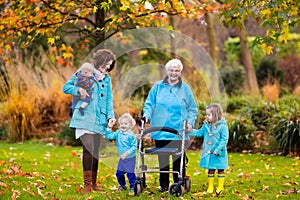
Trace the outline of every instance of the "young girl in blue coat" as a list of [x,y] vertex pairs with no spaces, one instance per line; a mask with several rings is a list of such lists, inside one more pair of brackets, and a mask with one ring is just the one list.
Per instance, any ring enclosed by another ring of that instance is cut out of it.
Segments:
[[118,190],[126,190],[125,174],[126,172],[129,181],[130,187],[130,193],[134,193],[134,184],[136,180],[136,177],[134,172],[136,160],[136,156],[137,142],[136,135],[132,132],[132,128],[135,126],[136,122],[134,118],[128,113],[125,113],[118,119],[119,129],[114,132],[113,133],[111,129],[114,123],[109,123],[106,133],[106,138],[110,140],[116,140],[116,144],[118,151],[120,157],[116,174],[118,181],[120,185]]
[[202,127],[198,130],[194,130],[189,136],[202,137],[204,138],[202,149],[202,155],[200,161],[200,168],[208,168],[208,186],[207,193],[213,193],[214,189],[214,176],[216,169],[218,172],[218,186],[216,189],[216,194],[218,195],[224,191],[225,170],[224,170],[228,168],[228,159],[227,150],[226,146],[228,141],[229,135],[228,127],[226,122],[224,118],[222,118],[222,107],[218,104],[212,104],[206,107],[206,119]]

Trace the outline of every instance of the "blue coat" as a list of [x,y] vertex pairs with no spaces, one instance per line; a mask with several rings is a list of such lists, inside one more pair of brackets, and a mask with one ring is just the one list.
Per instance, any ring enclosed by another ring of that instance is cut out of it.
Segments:
[[[226,145],[227,145],[229,137],[229,133],[227,124],[224,118],[220,120],[216,124],[212,126],[209,124],[205,122],[202,127],[198,130],[194,130],[189,136],[202,137],[204,137],[202,149],[202,154],[200,162],[200,167],[210,169],[227,169],[228,167],[228,157]],[[217,156],[211,153],[216,152],[220,155]]]
[[[183,121],[186,120],[193,126],[197,116],[198,111],[191,88],[185,83],[180,80],[178,84],[172,85],[168,84],[166,77],[164,80],[161,80],[155,83],[151,89],[145,102],[145,105],[143,111],[143,116],[147,117],[150,122],[150,126],[153,127],[162,126],[172,128],[182,133],[183,129]],[[151,139],[158,140],[181,140],[181,138],[172,133],[160,132],[152,132],[151,135]]]
[[[104,135],[106,130],[108,119],[114,118],[113,105],[113,99],[111,81],[110,77],[106,74],[104,79],[101,81],[95,82],[91,100],[88,106],[84,110],[84,116],[80,115],[79,108],[83,101],[78,102],[75,107],[70,124],[70,128],[79,128],[84,129],[100,134]],[[79,87],[74,85],[75,80],[76,76],[75,73],[65,84],[63,88],[64,93],[71,94],[76,96],[80,96],[78,91]]]
[[132,158],[136,156],[137,142],[136,135],[131,131],[129,131],[125,133],[119,130],[115,131],[117,132],[112,132],[111,130],[107,129],[106,132],[106,138],[110,140],[116,140],[116,145],[118,149],[118,153],[120,157],[123,153],[128,152],[129,154],[127,158]]

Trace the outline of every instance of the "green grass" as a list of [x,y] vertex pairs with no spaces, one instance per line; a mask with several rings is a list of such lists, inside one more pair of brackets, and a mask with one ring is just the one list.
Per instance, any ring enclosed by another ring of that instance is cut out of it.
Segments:
[[[158,173],[147,173],[147,183],[148,187],[143,191],[139,197],[129,196],[128,191],[118,192],[116,190],[118,185],[115,176],[115,168],[118,159],[115,153],[115,149],[111,147],[101,150],[102,156],[99,163],[98,182],[103,191],[83,195],[83,179],[81,161],[81,147],[67,147],[47,145],[43,143],[35,142],[31,141],[20,144],[13,144],[0,142],[0,200],[13,199],[109,199],[177,199],[165,193],[162,194],[157,192],[158,180]],[[225,192],[218,197],[214,195],[203,194],[207,187],[206,182],[207,177],[205,169],[199,168],[199,152],[193,151],[188,151],[189,162],[187,170],[187,174],[191,177],[191,191],[183,195],[182,199],[265,199],[273,200],[274,199],[299,199],[300,195],[294,192],[294,189],[299,190],[300,174],[299,157],[288,157],[265,155],[229,153],[229,168],[226,172],[225,188]],[[147,158],[152,165],[156,162],[156,157],[149,155]]]

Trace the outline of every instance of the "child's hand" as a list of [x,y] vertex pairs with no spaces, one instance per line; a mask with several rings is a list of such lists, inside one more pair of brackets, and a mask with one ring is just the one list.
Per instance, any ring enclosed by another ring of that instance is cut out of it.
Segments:
[[122,154],[121,157],[122,160],[126,159],[129,154],[130,153],[126,152]]
[[115,119],[109,119],[108,126],[107,124],[108,128],[112,128],[114,125],[116,121]]
[[84,98],[89,97],[89,95],[85,89],[80,87],[78,90],[78,91],[80,95],[80,99],[86,99]]
[[220,155],[216,152],[213,152],[214,155],[218,156]]
[[187,130],[185,130],[189,133],[192,132],[192,125],[191,124],[187,124]]

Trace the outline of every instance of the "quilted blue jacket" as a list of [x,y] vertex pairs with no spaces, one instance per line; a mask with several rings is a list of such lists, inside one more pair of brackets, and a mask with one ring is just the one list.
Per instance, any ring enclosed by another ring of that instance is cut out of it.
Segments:
[[[161,80],[155,83],[151,89],[145,102],[143,112],[143,116],[147,117],[150,122],[150,126],[153,127],[162,126],[172,128],[179,131],[181,134],[183,130],[183,121],[187,119],[187,122],[193,126],[197,116],[198,111],[191,88],[185,83],[180,80],[178,84],[170,85],[165,78],[164,80]],[[172,133],[162,132],[152,132],[151,135],[151,139],[158,140],[181,140],[181,138]]]

